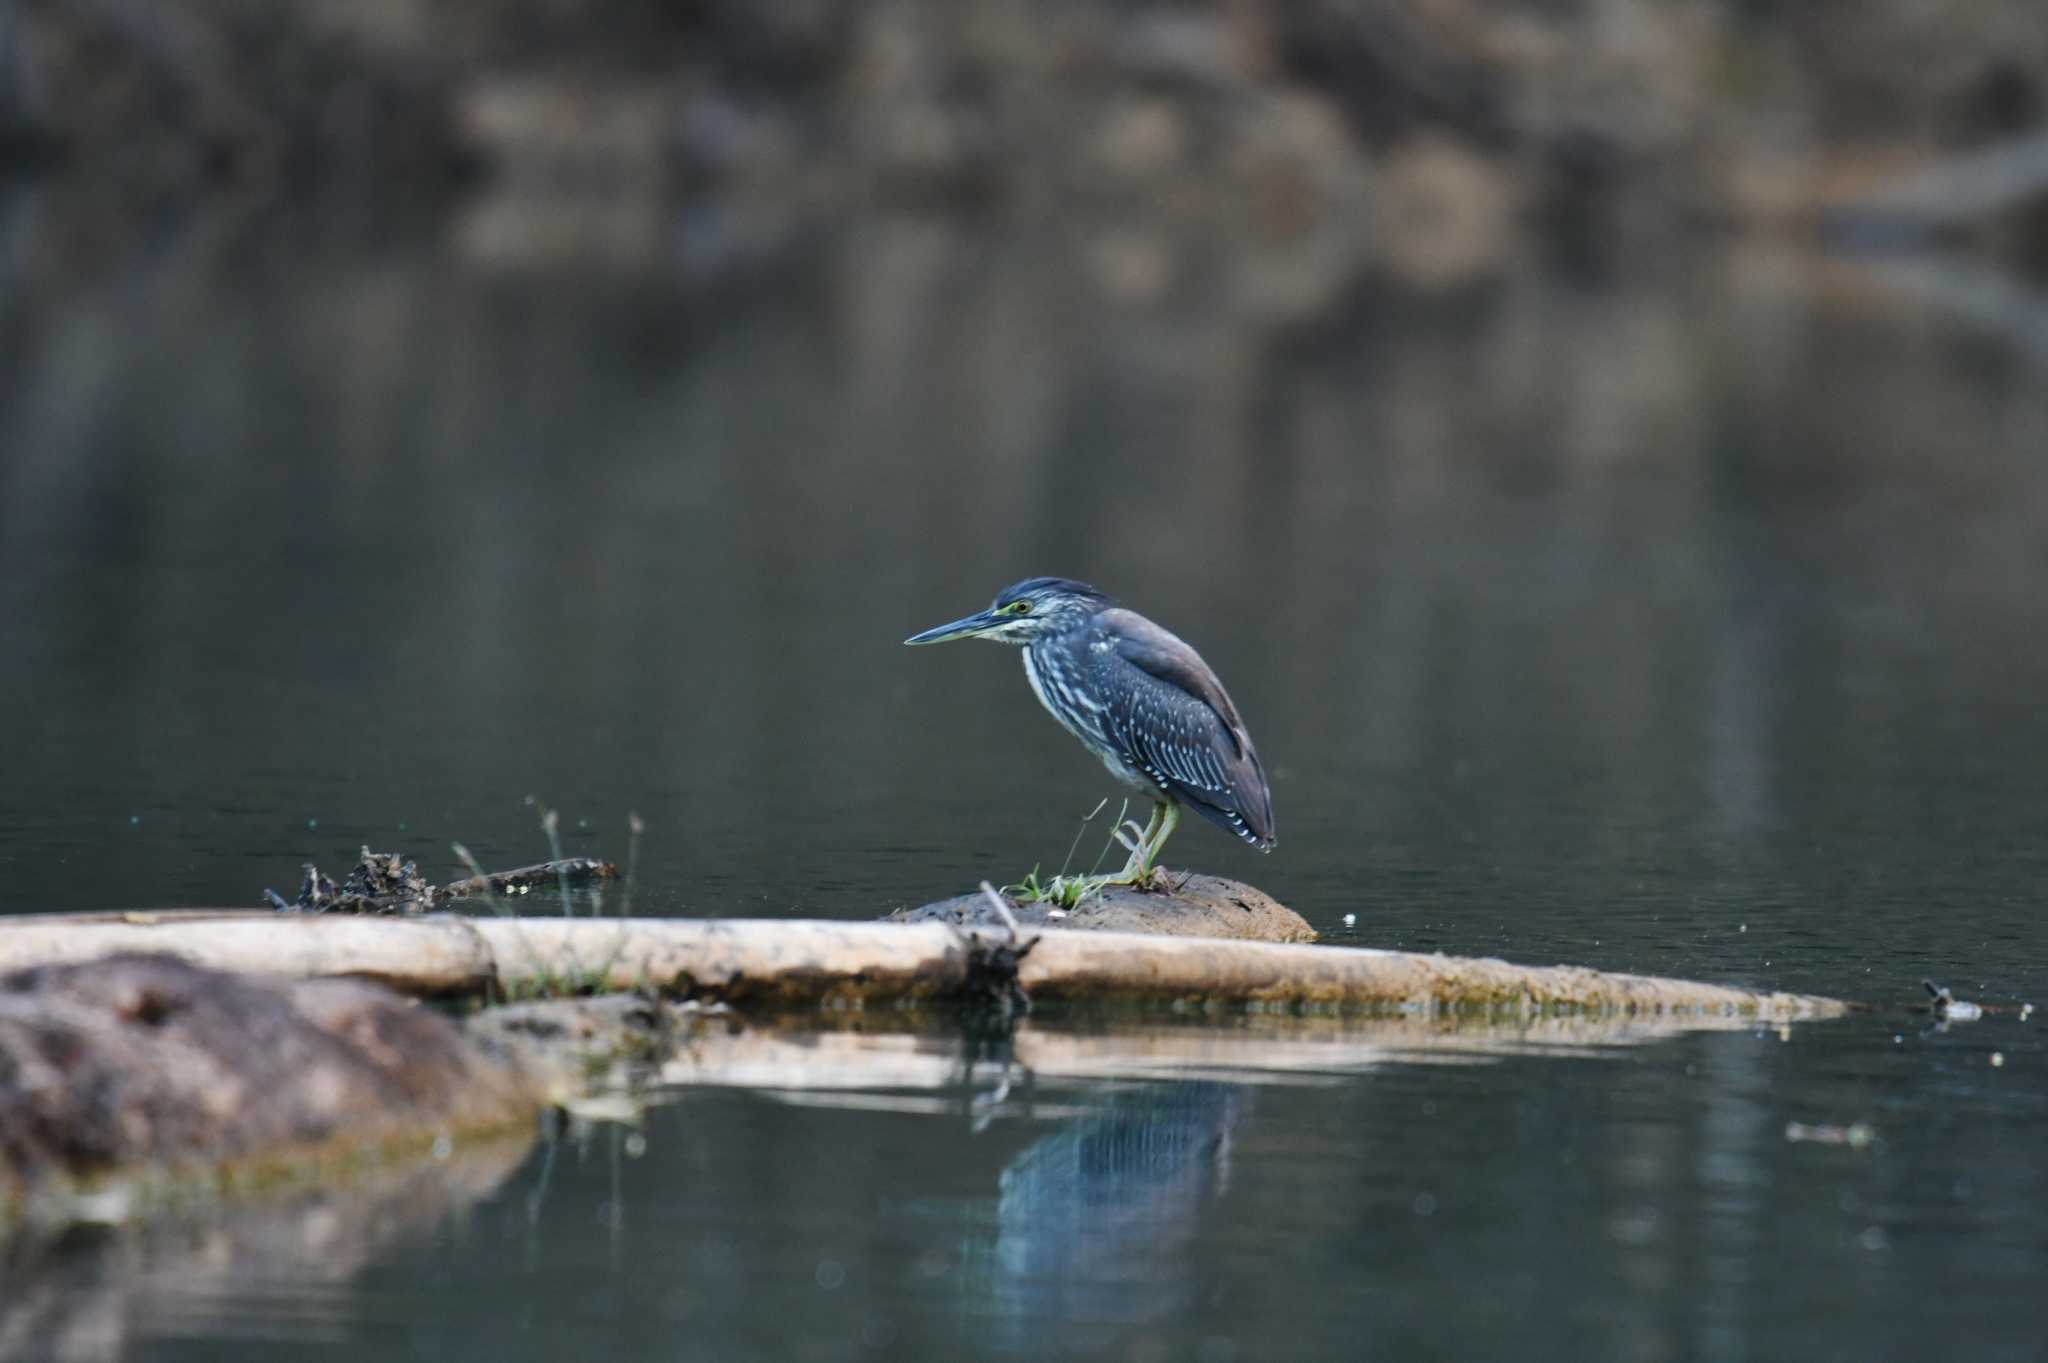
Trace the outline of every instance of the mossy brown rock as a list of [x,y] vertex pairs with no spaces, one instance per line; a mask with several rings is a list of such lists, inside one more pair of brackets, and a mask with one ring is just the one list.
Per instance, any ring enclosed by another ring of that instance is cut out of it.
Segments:
[[261,1181],[296,1163],[320,1163],[359,1151],[425,1148],[438,1137],[529,1125],[542,1100],[526,1075],[472,1046],[452,1021],[378,985],[347,979],[290,980],[209,970],[166,955],[124,954],[86,963],[49,965],[0,976],[0,1210],[46,1186],[59,1189],[120,1171],[246,1170]]
[[[1226,878],[1162,869],[1155,876],[1153,889],[1113,886],[1092,895],[1064,915],[1050,903],[1024,903],[1005,897],[1020,924],[1029,926],[1290,943],[1315,941],[1317,934],[1301,916],[1258,889]],[[943,922],[962,926],[999,927],[995,911],[984,894],[974,893],[890,914],[890,922]]]

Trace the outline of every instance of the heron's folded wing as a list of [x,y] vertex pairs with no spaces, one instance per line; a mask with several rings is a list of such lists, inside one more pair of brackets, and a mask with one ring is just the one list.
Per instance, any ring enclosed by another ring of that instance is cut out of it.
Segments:
[[1214,712],[1240,756],[1250,748],[1249,737],[1232,701],[1218,679],[1193,648],[1172,633],[1131,611],[1114,608],[1102,612],[1102,620],[1114,639],[1116,654],[1142,671],[1200,701]]
[[1273,827],[1270,792],[1263,768],[1242,721],[1222,685],[1194,650],[1169,632],[1132,612],[1104,611],[1105,637],[1114,642],[1105,665],[1132,669],[1127,682],[1103,688],[1128,699],[1108,717],[1128,762],[1188,801],[1200,813],[1257,845],[1270,846]]

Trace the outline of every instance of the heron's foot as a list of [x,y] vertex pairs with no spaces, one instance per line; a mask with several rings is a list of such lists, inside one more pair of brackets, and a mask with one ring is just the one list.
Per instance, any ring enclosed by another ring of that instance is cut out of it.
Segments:
[[1113,875],[1105,875],[1098,878],[1103,886],[1129,887],[1141,890],[1153,889],[1160,873],[1157,867],[1128,865],[1125,869]]

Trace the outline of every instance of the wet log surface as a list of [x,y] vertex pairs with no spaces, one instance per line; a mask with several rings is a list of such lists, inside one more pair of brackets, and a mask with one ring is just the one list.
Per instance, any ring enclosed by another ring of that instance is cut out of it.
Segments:
[[[1061,911],[1052,903],[1008,900],[1013,916],[1022,927],[1121,932],[1275,942],[1304,943],[1316,940],[1316,932],[1301,916],[1255,887],[1220,877],[1161,869],[1151,890],[1117,885],[1093,894],[1071,910]],[[995,928],[1002,926],[985,896],[977,892],[890,914],[887,922],[940,922],[962,927]]]

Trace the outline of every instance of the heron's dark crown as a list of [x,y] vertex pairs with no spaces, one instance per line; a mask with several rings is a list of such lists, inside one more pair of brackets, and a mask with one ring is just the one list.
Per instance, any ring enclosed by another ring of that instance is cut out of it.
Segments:
[[1035,638],[1064,632],[1079,625],[1110,604],[1110,598],[1087,583],[1058,577],[1033,577],[1013,584],[998,594],[990,608],[995,612],[1006,612],[1028,602],[1029,611],[1008,621],[995,636],[1007,642],[1026,643]]
[[1109,598],[1089,584],[1059,577],[1033,577],[1018,582],[1002,590],[995,599],[993,606],[999,610],[1021,600],[1030,600],[1035,610],[1057,602],[1071,601],[1078,605],[1087,605],[1092,610],[1098,610],[1109,603]]

